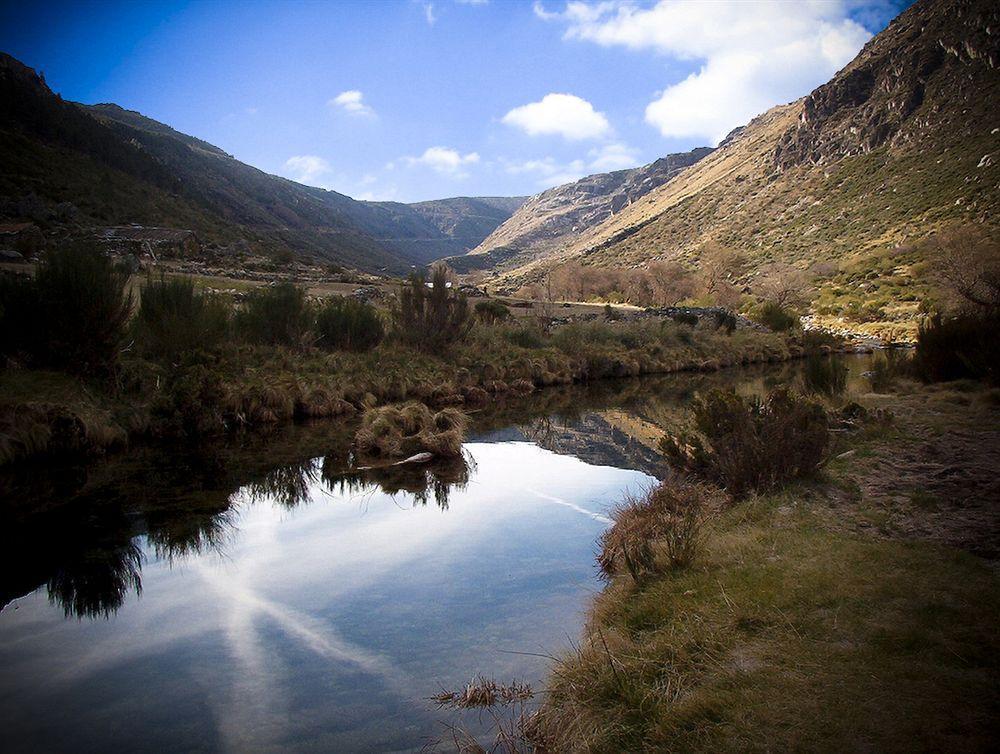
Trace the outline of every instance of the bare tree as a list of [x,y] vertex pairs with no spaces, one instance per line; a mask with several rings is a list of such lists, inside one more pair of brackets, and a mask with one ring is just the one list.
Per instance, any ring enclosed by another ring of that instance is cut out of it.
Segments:
[[777,262],[767,265],[760,270],[753,283],[753,290],[755,294],[766,301],[772,302],[783,308],[800,308],[809,302],[812,279],[810,274],[789,264]]
[[742,253],[713,241],[702,244],[699,253],[699,270],[703,292],[722,306],[733,306],[738,303],[740,293],[735,284],[746,269],[747,261]]
[[958,308],[974,309],[991,316],[1000,314],[1000,241],[992,234],[982,229],[969,227],[962,227],[941,231],[926,242],[931,250],[935,270],[941,283],[956,299]]

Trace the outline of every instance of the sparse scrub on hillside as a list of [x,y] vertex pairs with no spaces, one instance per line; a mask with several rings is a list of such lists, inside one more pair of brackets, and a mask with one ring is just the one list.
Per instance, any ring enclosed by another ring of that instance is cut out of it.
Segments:
[[371,305],[353,298],[336,296],[325,300],[319,307],[316,314],[316,325],[317,345],[322,348],[355,351],[367,351],[378,345],[384,337],[385,329],[381,317],[376,309]]
[[222,299],[196,290],[191,279],[166,278],[162,276],[158,279],[148,278],[140,288],[140,305],[133,324],[137,345],[142,354],[155,358],[175,359],[182,353],[197,350],[211,350],[220,344],[227,335],[231,310]]
[[279,345],[297,347],[305,345],[309,339],[313,323],[313,312],[306,298],[304,289],[291,283],[283,283],[255,289],[249,293],[235,317],[235,323],[238,334],[249,342],[264,345]]
[[710,513],[719,507],[725,495],[722,491],[707,485],[680,479],[670,479],[638,495],[628,494],[610,513],[613,524],[601,537],[598,564],[604,577],[610,578],[626,570],[637,584],[647,576],[658,571],[658,558],[667,568],[676,569],[690,565],[697,556],[701,543],[704,526]]
[[788,480],[814,473],[822,461],[829,439],[827,415],[822,405],[795,395],[784,388],[776,388],[764,399],[743,397],[731,391],[717,389],[696,397],[692,405],[694,431],[669,434],[661,440],[661,449],[672,465],[722,486],[734,497],[741,497],[751,492],[765,492]]

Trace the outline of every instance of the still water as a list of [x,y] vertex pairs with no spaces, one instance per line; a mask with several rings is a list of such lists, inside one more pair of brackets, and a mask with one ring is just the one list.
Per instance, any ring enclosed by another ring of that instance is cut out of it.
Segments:
[[5,751],[415,751],[445,734],[441,721],[456,722],[426,699],[477,674],[542,684],[548,656],[566,649],[579,635],[590,595],[600,587],[594,563],[595,543],[608,522],[607,511],[626,491],[649,485],[660,471],[656,443],[696,390],[725,382],[752,393],[796,379],[796,365],[707,376],[689,375],[542,392],[518,408],[483,411],[461,461],[360,473],[349,471],[350,426],[291,427],[267,436],[180,451],[138,450],[96,466],[28,469],[3,479],[3,572],[0,585],[0,719]]

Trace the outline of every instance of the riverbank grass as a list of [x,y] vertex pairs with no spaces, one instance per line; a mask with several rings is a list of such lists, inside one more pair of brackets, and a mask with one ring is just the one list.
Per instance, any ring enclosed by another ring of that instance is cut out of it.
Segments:
[[795,488],[779,495],[753,499],[731,509],[717,521],[696,566],[637,584],[621,577],[596,599],[588,634],[578,651],[555,665],[541,729],[558,733],[559,747],[580,751],[894,750],[918,745],[929,750],[988,750],[1000,711],[1000,692],[995,684],[1000,663],[1000,586],[996,575],[984,562],[960,551],[929,544],[859,538],[823,530]]

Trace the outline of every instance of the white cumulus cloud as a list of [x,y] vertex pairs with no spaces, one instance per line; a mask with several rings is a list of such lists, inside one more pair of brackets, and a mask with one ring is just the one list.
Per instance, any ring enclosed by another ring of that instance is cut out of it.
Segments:
[[375,115],[374,110],[364,102],[364,96],[362,92],[358,90],[346,90],[327,102],[328,106],[335,108],[339,108],[352,115],[369,117]]
[[708,3],[661,0],[650,7],[612,0],[598,3],[568,2],[562,12],[552,12],[536,2],[535,13],[542,19],[566,24],[565,38],[588,41],[607,47],[618,46],[637,51],[646,50],[675,59],[694,62],[699,68],[680,81],[671,83],[646,107],[645,120],[667,137],[696,137],[718,142],[727,132],[773,106],[800,97],[828,79],[855,56],[872,34],[848,15],[850,0],[830,0],[826,2],[782,2],[778,0],[720,0]]
[[513,108],[502,119],[503,123],[520,129],[530,135],[560,135],[569,140],[579,140],[597,138],[607,135],[612,130],[605,114],[595,110],[592,104],[586,100],[571,94],[559,93],[551,93],[544,96],[540,101]]
[[524,160],[511,160],[501,159],[502,168],[509,174],[516,175],[528,174],[536,176],[536,184],[542,188],[547,188],[573,182],[587,175],[633,167],[639,164],[638,151],[623,143],[614,142],[587,151],[587,159],[579,158],[567,161],[560,161],[550,156]]
[[314,155],[299,155],[288,158],[284,164],[285,175],[295,181],[305,184],[319,186],[323,178],[331,174],[331,166],[324,158]]
[[459,177],[466,175],[464,168],[468,166],[479,162],[480,158],[479,153],[471,152],[463,155],[455,149],[439,146],[428,147],[419,157],[410,157],[404,158],[407,165],[414,166],[422,165],[430,168],[441,174]]

